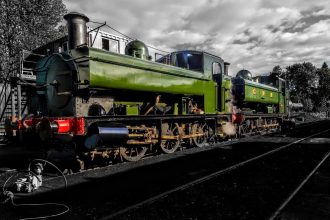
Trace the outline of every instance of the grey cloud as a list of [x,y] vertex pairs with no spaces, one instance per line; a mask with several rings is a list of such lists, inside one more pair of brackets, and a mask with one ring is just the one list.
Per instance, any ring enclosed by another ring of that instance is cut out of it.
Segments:
[[261,36],[254,35],[250,29],[247,29],[242,32],[242,34],[243,38],[237,38],[232,41],[232,44],[240,44],[238,45],[250,44],[249,49],[253,49],[261,44],[262,44],[263,41]]
[[261,0],[259,6],[262,8],[271,8],[271,9],[275,8],[279,8],[283,7],[292,8],[303,9],[301,10],[307,11],[311,9],[311,8],[315,8],[323,6],[327,4],[328,2],[328,0],[320,0],[316,1],[306,0],[289,0],[291,1],[285,0]]
[[274,25],[266,25],[266,27],[265,28],[273,33],[275,33],[279,31],[280,29],[280,28]]
[[314,7],[309,8],[305,10],[302,10],[301,12],[302,16],[310,16],[314,14],[315,13],[317,13],[323,10],[325,8],[322,6],[316,6]]
[[[207,51],[220,56],[225,60],[231,62],[231,73],[236,73],[242,66],[257,74],[270,72],[274,65],[279,65],[284,67],[302,59],[320,64],[325,60],[330,61],[327,47],[330,36],[326,31],[323,36],[315,35],[312,26],[321,22],[330,30],[330,22],[323,22],[330,19],[330,15],[326,14],[330,7],[327,0],[320,0],[316,2],[308,0],[251,0],[247,2],[243,0],[230,1],[206,0],[195,1],[187,0],[139,0],[135,1],[127,0],[114,0],[110,1],[102,0],[64,0],[71,11],[79,11],[86,14],[93,20],[101,22],[105,21],[122,32],[134,38],[138,38],[150,45],[166,50],[194,49]],[[306,47],[317,48],[306,51]],[[295,15],[291,17],[291,11]],[[299,37],[304,34],[304,38]]]
[[174,45],[174,49],[175,48],[179,50],[189,49],[194,50],[208,51],[215,50],[215,49],[212,44],[213,44],[213,40],[212,39],[208,39],[203,42],[195,44],[187,43],[182,43],[184,44],[177,43],[179,44]]
[[247,39],[234,39],[236,40],[232,41],[232,44],[241,44],[239,45],[249,44],[260,45],[263,41],[260,37],[256,36],[252,36]]
[[250,29],[246,29],[243,33],[247,36],[250,36],[252,33]]
[[[293,33],[297,32],[301,32],[313,25],[321,21],[330,19],[330,15],[310,15],[312,16],[304,17],[299,20],[294,24],[284,29],[283,32]],[[284,23],[283,22],[282,26],[288,25]]]

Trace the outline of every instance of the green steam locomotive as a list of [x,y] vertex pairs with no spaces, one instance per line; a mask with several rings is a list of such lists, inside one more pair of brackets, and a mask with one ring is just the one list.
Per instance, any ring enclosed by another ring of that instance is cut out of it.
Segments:
[[91,161],[98,157],[107,160],[121,159],[131,161],[139,160],[148,152],[172,153],[181,148],[191,146],[200,147],[230,138],[278,128],[280,122],[288,115],[288,96],[285,81],[281,79],[275,79],[272,86],[253,82],[248,71],[240,71],[236,77],[229,77],[228,72],[229,64],[219,57],[205,52],[188,50],[174,52],[163,57],[154,62],[150,60],[147,45],[137,40],[129,42],[123,55],[89,47],[86,38],[88,17],[78,13],[71,13],[64,16],[68,23],[68,50],[61,53],[53,53],[39,60],[35,70],[37,78],[35,90],[29,110],[32,114],[20,121],[20,129],[26,138],[37,136],[48,145],[52,143],[77,146],[76,151],[80,161]]

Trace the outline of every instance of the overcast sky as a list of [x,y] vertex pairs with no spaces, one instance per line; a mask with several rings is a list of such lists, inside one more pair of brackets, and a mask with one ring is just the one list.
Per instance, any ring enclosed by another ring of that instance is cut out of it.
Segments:
[[291,64],[299,62],[311,62],[319,68],[325,60],[330,65],[330,5],[329,0],[212,0],[200,0],[196,1],[188,0],[115,0],[108,1],[104,0],[64,0],[69,11],[76,11],[86,14],[91,20],[101,22],[105,21],[125,34],[141,40],[148,44],[167,51],[172,51],[180,49],[194,49],[206,51],[220,56],[226,61],[231,63],[230,74],[232,75],[242,68],[250,70],[254,76],[270,72],[275,65],[279,65],[283,68]]

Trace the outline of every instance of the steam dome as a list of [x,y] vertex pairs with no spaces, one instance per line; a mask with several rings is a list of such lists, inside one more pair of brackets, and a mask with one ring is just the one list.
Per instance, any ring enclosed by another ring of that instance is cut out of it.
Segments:
[[251,80],[252,80],[252,73],[250,71],[246,70],[240,70],[236,75],[236,77],[240,77],[244,79]]

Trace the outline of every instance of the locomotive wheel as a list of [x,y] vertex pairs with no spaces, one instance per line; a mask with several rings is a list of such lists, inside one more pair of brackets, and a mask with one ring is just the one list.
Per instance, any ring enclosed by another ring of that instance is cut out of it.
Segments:
[[145,154],[147,150],[147,147],[142,147],[138,146],[140,147],[120,147],[120,155],[127,161],[137,161],[141,159]]
[[243,137],[247,137],[252,135],[251,123],[250,120],[246,120],[246,122],[245,120],[241,126],[240,124],[240,136]]
[[197,147],[203,147],[207,141],[208,137],[208,127],[206,123],[201,124],[199,123],[194,123],[192,127],[192,134],[203,134],[202,136],[194,137],[192,138],[193,142],[193,144]]
[[[162,140],[160,144],[161,151],[164,153],[168,154],[173,153],[177,150],[180,145],[180,139],[177,139],[173,140]],[[177,124],[169,124],[171,125],[167,125],[163,126],[162,131],[162,135],[171,136],[175,136],[179,135],[179,129]]]
[[210,145],[214,145],[217,141],[217,138],[215,133],[215,129],[210,126],[208,126],[208,136],[207,134],[208,138],[208,142]]

